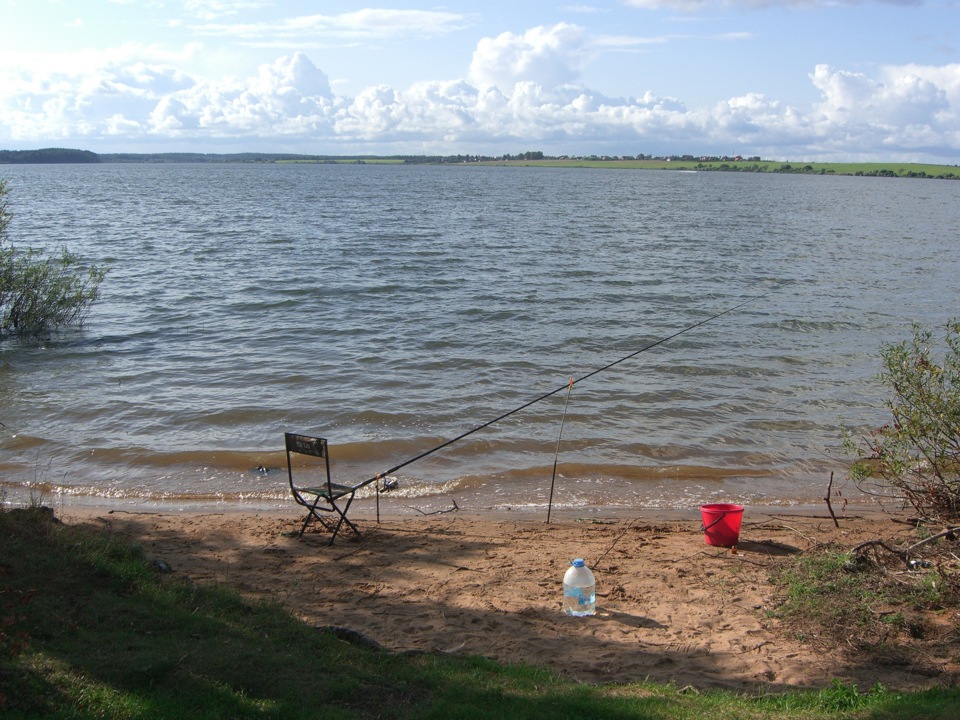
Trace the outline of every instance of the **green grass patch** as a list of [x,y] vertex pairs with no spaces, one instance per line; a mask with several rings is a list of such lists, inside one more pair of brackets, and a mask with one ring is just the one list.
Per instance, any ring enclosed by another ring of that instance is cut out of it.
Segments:
[[772,615],[784,621],[785,630],[804,642],[831,648],[840,647],[856,653],[861,662],[908,664],[919,669],[931,661],[932,651],[949,654],[951,638],[950,623],[944,621],[942,615],[958,605],[953,578],[944,576],[933,566],[906,573],[901,560],[887,556],[891,564],[887,566],[873,558],[829,548],[823,548],[786,560],[775,575],[781,594],[781,603]]
[[483,658],[425,654],[395,654],[358,646],[306,625],[274,603],[251,602],[227,587],[196,585],[154,565],[139,546],[116,542],[107,532],[61,525],[40,508],[0,512],[0,715],[4,718],[108,718],[118,720],[146,718],[505,718],[873,718],[948,717],[960,703],[960,694],[953,689],[900,695],[878,687],[864,693],[841,683],[821,691],[770,695],[686,692],[669,685],[638,684],[593,686],[564,681],[544,669],[498,664]]

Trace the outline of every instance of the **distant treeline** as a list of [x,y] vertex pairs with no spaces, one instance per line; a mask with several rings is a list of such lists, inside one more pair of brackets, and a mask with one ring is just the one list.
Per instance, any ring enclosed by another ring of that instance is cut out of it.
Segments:
[[107,153],[99,154],[85,150],[58,148],[45,148],[34,150],[0,150],[0,164],[104,163],[128,163],[132,164],[163,163],[305,163],[394,162],[439,162],[439,158],[417,158],[402,156],[369,156],[357,157],[267,153],[242,153],[226,154],[204,153]]
[[47,148],[45,149],[17,151],[0,150],[0,164],[53,164],[76,163],[101,163],[101,158],[95,153],[84,150],[57,148]]
[[234,163],[290,163],[301,162],[308,163],[333,162],[343,159],[331,157],[289,154],[251,153],[217,154],[213,153],[121,153],[117,154],[100,154],[101,161],[105,163],[148,164],[181,163],[217,164]]
[[948,179],[960,179],[960,170],[946,166],[914,164],[899,164],[895,170],[878,163],[822,163],[798,165],[769,163],[761,165],[756,163],[715,163],[705,164],[699,163],[694,169],[706,171],[757,172],[828,175],[847,175],[869,177]]
[[98,154],[84,150],[56,148],[16,151],[0,150],[0,164],[82,163],[171,164],[193,163],[206,164],[250,163],[357,164],[371,163],[418,164],[458,163],[503,160],[520,160],[543,159],[543,152],[496,156],[463,155],[451,156],[373,155],[355,156],[333,155],[312,155],[285,153],[202,153],[182,152],[160,153],[104,153]]
[[441,164],[458,165],[467,164],[644,169],[771,173],[960,179],[960,170],[955,166],[912,163],[788,163],[764,160],[759,157],[714,157],[685,155],[681,156],[655,157],[650,155],[624,156],[545,156],[541,150],[495,156],[477,155],[378,155],[356,156],[310,155],[283,153],[130,153],[98,154],[83,150],[49,148],[40,150],[12,151],[0,150],[0,164],[55,163],[118,163],[137,164],[190,163],[215,164],[239,163],[264,164]]
[[[211,164],[234,163],[345,164],[436,164],[448,162],[464,162],[464,156],[449,157],[439,156],[379,155],[350,156],[338,155],[315,155],[272,153],[238,153],[226,154],[204,153],[124,153],[120,154],[100,154],[100,160],[105,163],[198,163]],[[496,158],[485,158],[492,161]]]

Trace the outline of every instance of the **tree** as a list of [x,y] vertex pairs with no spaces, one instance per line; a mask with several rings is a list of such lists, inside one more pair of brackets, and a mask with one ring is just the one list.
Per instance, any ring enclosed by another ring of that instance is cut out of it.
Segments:
[[893,389],[893,398],[885,403],[892,415],[891,422],[875,430],[856,445],[847,438],[848,446],[856,452],[857,460],[851,469],[851,476],[862,489],[890,493],[907,502],[924,518],[945,522],[960,518],[960,320],[948,322],[941,352],[930,331],[914,325],[912,339],[896,344],[883,346],[881,352],[884,368],[879,378]]
[[82,267],[77,258],[63,247],[58,255],[51,256],[32,248],[21,250],[8,243],[7,232],[12,217],[8,205],[9,186],[5,180],[0,179],[0,335],[39,336],[58,326],[82,324],[92,303],[99,297],[99,287],[107,271],[96,266]]

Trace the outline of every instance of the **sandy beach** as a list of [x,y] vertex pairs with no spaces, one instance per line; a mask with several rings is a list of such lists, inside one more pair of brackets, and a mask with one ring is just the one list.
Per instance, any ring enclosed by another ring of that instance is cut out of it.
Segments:
[[[143,546],[149,558],[167,563],[175,575],[200,584],[226,583],[250,597],[274,599],[312,625],[349,628],[391,650],[475,654],[506,662],[549,666],[565,677],[586,682],[671,681],[682,687],[777,691],[789,688],[827,686],[834,678],[854,683],[863,691],[880,681],[891,688],[908,689],[955,682],[960,678],[960,655],[956,638],[941,655],[926,651],[921,662],[883,664],[858,658],[841,638],[794,639],[770,613],[777,601],[768,577],[770,568],[789,555],[831,542],[846,550],[867,539],[906,537],[912,530],[884,512],[851,512],[836,528],[826,512],[746,509],[739,544],[734,550],[705,545],[698,511],[668,514],[643,510],[630,517],[545,520],[520,514],[480,515],[460,511],[430,516],[374,518],[359,515],[360,541],[343,532],[334,545],[328,546],[329,533],[316,529],[297,539],[300,517],[295,511],[245,512],[144,512],[67,507],[57,513],[66,522],[104,529]],[[582,556],[597,575],[597,614],[586,618],[566,617],[561,611],[561,578],[572,558]],[[942,623],[954,629],[959,618],[950,610]]]

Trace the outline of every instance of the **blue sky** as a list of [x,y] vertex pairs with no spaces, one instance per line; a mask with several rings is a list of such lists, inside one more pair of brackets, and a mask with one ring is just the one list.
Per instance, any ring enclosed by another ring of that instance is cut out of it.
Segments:
[[667,0],[420,2],[386,0],[369,4],[313,0],[0,0],[0,148],[77,147],[102,152],[292,152],[310,154],[495,154],[541,150],[549,154],[737,154],[787,160],[885,160],[960,163],[960,0]]

